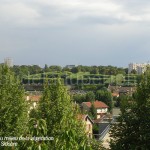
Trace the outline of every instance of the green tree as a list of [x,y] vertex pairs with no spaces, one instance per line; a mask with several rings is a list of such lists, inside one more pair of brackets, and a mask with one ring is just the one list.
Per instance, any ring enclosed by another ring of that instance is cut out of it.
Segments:
[[97,111],[95,107],[94,108],[94,104],[93,101],[89,112],[90,114],[88,115],[90,115],[92,119],[97,119]]
[[87,138],[85,132],[84,125],[78,119],[78,112],[79,114],[77,107],[72,102],[69,95],[68,95],[66,87],[62,84],[61,79],[57,79],[50,83],[50,85],[46,82],[44,90],[43,95],[39,104],[39,112],[42,119],[46,120],[47,128],[47,135],[50,136],[54,137],[54,141],[51,141],[47,144],[49,144],[49,149],[65,149],[69,150],[76,149],[74,150],[83,149],[90,149],[87,142]]
[[[27,130],[28,116],[28,107],[26,102],[24,98],[24,90],[19,80],[14,75],[7,66],[4,66],[0,67],[0,137],[19,137],[23,135]],[[1,147],[0,149],[7,148],[5,147]]]
[[62,70],[61,66],[51,66],[49,67],[50,71],[54,72],[55,71],[61,72],[60,71]]
[[120,107],[122,105],[123,108],[125,102],[126,104],[127,102],[132,100],[133,98],[130,96],[126,95],[122,95],[118,97],[116,97],[115,102],[115,104],[113,104],[117,107]]
[[81,103],[86,101],[86,95],[84,94],[74,94],[76,95],[72,95],[72,98],[74,102],[81,104]]
[[131,74],[137,74],[137,72],[134,68],[131,72]]
[[45,64],[43,71],[45,72],[49,72],[50,70],[47,64]]
[[97,66],[93,66],[91,69],[90,74],[99,74],[99,68],[98,70]]
[[86,101],[91,102],[95,101],[95,96],[94,92],[90,91],[91,92],[87,92],[86,95]]
[[135,99],[126,103],[124,103],[121,107],[121,114],[119,118],[118,119],[118,123],[114,125],[113,126],[110,133],[112,138],[110,145],[112,150],[127,150],[125,149],[134,150],[148,150],[150,146],[150,142],[149,144],[150,138],[150,93],[149,95],[150,87],[150,75],[149,73],[142,77],[141,83],[138,85],[136,94],[134,95]]
[[[22,143],[20,145],[19,149],[24,150],[32,150],[30,149],[37,150],[48,150],[49,148],[47,142],[48,144],[47,140],[38,139],[40,138],[38,137],[42,138],[40,137],[46,138],[47,134],[47,128],[46,121],[44,119],[30,118],[28,124],[28,129],[29,127],[27,137],[31,139],[30,140],[26,140],[22,141]],[[32,141],[31,138],[32,138],[34,137],[34,138]]]
[[72,73],[77,73],[81,71],[80,67],[78,65],[77,67],[73,67],[71,70]]
[[42,68],[40,66],[36,65],[31,65],[33,66],[28,66],[29,72],[31,74],[37,74],[42,72]]
[[109,106],[109,109],[111,112],[112,108],[112,97],[111,92],[108,91],[104,89],[100,90],[99,89],[96,93],[96,100],[97,100],[101,101],[105,103]]

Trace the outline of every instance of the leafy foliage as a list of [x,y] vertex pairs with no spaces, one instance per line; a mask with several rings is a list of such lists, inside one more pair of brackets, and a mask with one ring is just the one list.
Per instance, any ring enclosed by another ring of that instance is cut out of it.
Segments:
[[95,101],[95,96],[94,92],[90,91],[86,93],[86,101],[91,102]]
[[[0,69],[0,137],[19,137],[23,135],[27,131],[28,115],[28,106],[25,100],[24,95],[24,90],[20,83],[20,82],[14,75],[7,66],[1,66]],[[0,149],[10,149],[10,147],[6,147],[0,147]],[[12,141],[7,141],[10,142]]]
[[150,75],[149,73],[144,75],[141,79],[142,79],[138,86],[136,94],[134,95],[135,99],[127,103],[123,103],[125,104],[121,106],[121,115],[118,119],[118,123],[112,126],[111,133],[112,140],[110,144],[111,144],[111,149],[114,150],[119,150],[117,149],[124,150],[128,149],[131,150],[135,149],[140,150],[148,150],[150,146],[149,142],[150,140],[150,93],[149,95],[150,87]]
[[69,150],[76,149],[74,150],[83,149],[90,149],[90,147],[86,145],[88,141],[85,133],[85,129],[83,124],[81,120],[80,122],[77,117],[79,112],[78,111],[77,106],[72,103],[66,89],[62,83],[60,78],[50,83],[50,86],[47,82],[45,85],[45,90],[44,90],[42,98],[39,105],[39,112],[42,119],[46,120],[47,128],[47,135],[50,136],[54,137],[54,141],[49,141],[48,145],[50,149],[65,149]]
[[0,130],[0,137],[9,136],[19,136],[24,133],[24,131],[26,130],[27,120],[28,122],[27,111],[27,103],[25,102],[24,95],[24,90],[17,78],[14,75],[7,66],[2,66],[0,69]]
[[110,92],[105,89],[101,90],[98,90],[96,93],[96,99],[101,101],[105,103],[109,106],[109,109],[111,112],[112,108],[112,97],[111,92]]
[[77,104],[81,104],[81,103],[86,101],[86,95],[84,94],[76,94],[72,96],[73,101],[79,103]]
[[88,115],[90,115],[92,119],[97,119],[97,111],[95,107],[94,106],[94,102],[92,102],[92,105],[91,105],[89,113],[91,113]]

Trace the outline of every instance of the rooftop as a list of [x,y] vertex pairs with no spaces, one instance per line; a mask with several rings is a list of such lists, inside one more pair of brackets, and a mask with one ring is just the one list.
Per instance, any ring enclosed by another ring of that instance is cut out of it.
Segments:
[[[97,108],[108,108],[108,107],[104,102],[96,100],[95,102],[94,100],[94,107]],[[84,104],[88,107],[90,108],[92,104],[91,102],[83,102],[83,104]]]

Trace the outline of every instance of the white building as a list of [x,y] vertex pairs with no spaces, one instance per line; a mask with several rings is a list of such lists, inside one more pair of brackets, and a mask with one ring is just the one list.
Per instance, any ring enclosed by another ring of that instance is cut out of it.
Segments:
[[149,63],[130,63],[128,66],[128,73],[130,73],[134,70],[138,73],[136,74],[141,74],[145,72],[147,67],[148,64],[149,66]]
[[4,60],[4,64],[5,64],[9,67],[13,67],[13,59],[11,58],[5,58]]

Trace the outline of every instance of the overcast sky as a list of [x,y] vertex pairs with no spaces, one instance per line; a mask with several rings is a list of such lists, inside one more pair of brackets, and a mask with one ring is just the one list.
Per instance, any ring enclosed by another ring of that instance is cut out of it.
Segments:
[[131,62],[143,63],[150,61],[150,1],[146,0],[0,0],[0,59],[3,63],[4,58],[9,57],[13,58],[15,64],[21,65],[22,64],[30,65],[35,64],[43,66],[44,64],[53,65],[59,65],[64,66],[68,64],[85,65],[109,65],[125,67]]

